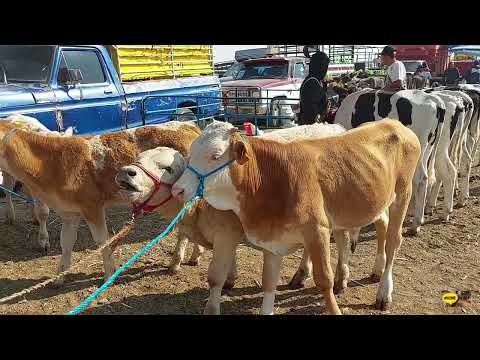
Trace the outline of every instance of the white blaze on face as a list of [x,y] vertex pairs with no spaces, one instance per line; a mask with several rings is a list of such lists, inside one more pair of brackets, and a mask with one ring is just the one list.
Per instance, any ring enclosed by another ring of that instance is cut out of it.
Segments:
[[[207,126],[203,132],[192,144],[190,154],[189,165],[201,174],[206,174],[224,165],[231,159],[229,150],[231,129],[235,128],[229,123],[215,121]],[[205,179],[204,197],[207,202],[215,208],[222,210],[231,210],[238,212],[239,207],[235,188],[233,185],[227,166],[215,173]],[[192,197],[196,193],[199,183],[197,176],[191,170],[186,169],[181,177],[174,185],[175,188],[183,189],[183,196],[188,199]]]

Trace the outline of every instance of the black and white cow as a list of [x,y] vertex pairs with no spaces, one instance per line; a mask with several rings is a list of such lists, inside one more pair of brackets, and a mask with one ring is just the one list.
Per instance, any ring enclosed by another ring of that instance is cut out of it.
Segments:
[[459,135],[461,138],[461,147],[456,150],[458,151],[450,156],[456,165],[458,161],[458,185],[459,191],[458,206],[464,206],[469,196],[469,180],[472,166],[474,165],[475,156],[480,135],[480,88],[476,88],[469,85],[462,85],[453,87],[439,87],[434,89],[426,90],[427,92],[438,91],[455,95],[463,99],[465,110],[465,118],[464,125]]
[[416,234],[424,220],[424,214],[428,183],[435,183],[435,166],[436,151],[446,151],[438,148],[444,125],[445,111],[445,104],[438,96],[417,90],[404,90],[393,93],[368,89],[364,89],[346,97],[336,113],[334,123],[338,123],[348,129],[354,128],[366,122],[379,120],[387,117],[397,119],[412,130],[419,138],[422,149],[421,158],[417,166],[413,182],[413,193],[409,213],[415,212],[411,232]]
[[467,129],[465,129],[465,143],[460,159],[459,185],[460,193],[458,204],[461,206],[465,205],[466,201],[469,197],[469,181],[471,170],[478,147],[478,145],[480,138],[480,88],[471,87],[467,85],[461,86],[462,92],[468,95],[471,99],[473,103],[473,108],[471,117]]
[[453,211],[453,207],[455,188],[458,174],[459,162],[459,153],[465,138],[462,132],[465,127],[465,107],[464,99],[454,92],[444,91],[436,91],[435,95],[439,97],[443,100],[446,109],[444,121],[444,127],[440,137],[438,149],[435,159],[435,171],[437,175],[435,183],[429,183],[429,189],[427,192],[427,199],[425,212],[430,215],[436,206],[439,190],[443,183],[444,190],[444,208],[443,217],[445,221],[449,221],[449,216]]

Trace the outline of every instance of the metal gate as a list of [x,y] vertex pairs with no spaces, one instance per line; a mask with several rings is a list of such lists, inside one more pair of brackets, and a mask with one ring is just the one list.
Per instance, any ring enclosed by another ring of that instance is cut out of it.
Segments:
[[[236,126],[242,126],[244,122],[250,122],[262,129],[285,127],[293,126],[297,119],[299,108],[299,90],[291,90],[296,93],[293,98],[278,98],[264,90],[265,96],[252,96],[249,90],[232,89],[220,96],[195,96],[191,106],[185,106],[179,107],[178,105],[186,102],[187,97],[190,101],[193,97],[187,95],[165,96],[159,95],[145,97],[142,102],[142,113],[145,118],[154,116],[161,119],[159,123],[175,120],[186,121],[195,121],[202,129],[213,120],[226,121]],[[275,90],[268,90],[268,92],[275,92]],[[184,112],[188,109],[192,112]]]

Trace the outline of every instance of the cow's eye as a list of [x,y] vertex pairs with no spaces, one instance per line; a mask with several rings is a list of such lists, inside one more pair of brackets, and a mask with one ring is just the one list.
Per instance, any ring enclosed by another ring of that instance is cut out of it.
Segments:
[[173,172],[172,171],[172,168],[170,167],[165,167],[167,168],[163,168],[169,173]]

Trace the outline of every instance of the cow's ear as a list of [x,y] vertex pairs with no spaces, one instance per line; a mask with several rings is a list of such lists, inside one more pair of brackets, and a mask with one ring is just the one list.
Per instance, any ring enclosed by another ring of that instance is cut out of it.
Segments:
[[248,151],[247,146],[244,141],[238,140],[233,143],[233,155],[235,160],[241,165],[245,164],[249,159]]

